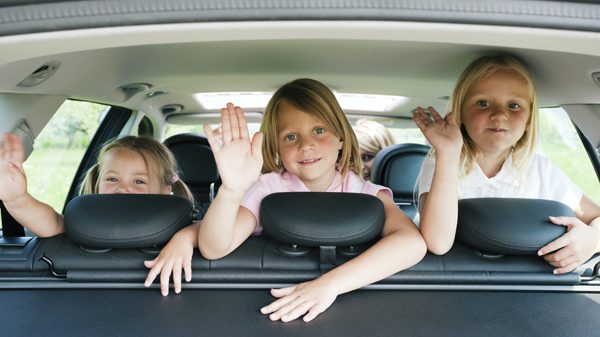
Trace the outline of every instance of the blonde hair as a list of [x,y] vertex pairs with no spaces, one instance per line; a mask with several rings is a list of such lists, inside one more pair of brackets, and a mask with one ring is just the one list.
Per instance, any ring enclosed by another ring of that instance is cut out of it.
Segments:
[[178,178],[178,170],[175,158],[169,149],[159,142],[149,137],[139,136],[125,136],[125,137],[109,141],[102,147],[99,153],[97,163],[92,166],[87,172],[80,186],[79,194],[97,194],[99,189],[99,175],[104,162],[104,157],[109,151],[116,150],[128,150],[139,154],[143,159],[149,171],[156,174],[160,181],[161,187],[171,186],[174,194],[180,196],[187,198],[193,202],[194,200],[193,195],[185,183]]
[[344,143],[338,157],[338,169],[344,178],[349,170],[360,176],[362,166],[357,139],[343,111],[334,95],[329,88],[320,82],[312,79],[297,79],[282,86],[274,93],[267,106],[261,127],[264,137],[262,152],[264,160],[263,173],[282,171],[283,167],[279,159],[279,150],[277,116],[282,102],[290,104],[323,122],[330,131]]
[[394,144],[393,137],[388,129],[382,124],[372,120],[361,119],[358,120],[353,128],[359,144],[359,149],[375,154],[384,148]]
[[512,163],[513,167],[520,171],[526,166],[534,155],[536,146],[538,129],[538,100],[534,81],[532,76],[526,67],[519,61],[512,57],[504,55],[490,55],[480,57],[469,64],[463,71],[456,83],[450,102],[450,111],[455,111],[455,117],[456,123],[460,126],[464,141],[460,157],[460,176],[465,177],[471,172],[480,153],[462,125],[462,111],[465,98],[473,85],[477,82],[499,71],[507,71],[519,75],[526,84],[529,91],[530,107],[530,114],[524,134],[516,143],[513,148],[512,155]]

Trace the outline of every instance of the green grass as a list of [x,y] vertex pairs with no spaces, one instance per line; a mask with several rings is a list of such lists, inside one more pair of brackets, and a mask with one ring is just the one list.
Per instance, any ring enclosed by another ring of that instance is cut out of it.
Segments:
[[43,149],[34,151],[25,163],[24,166],[28,179],[28,190],[32,196],[50,205],[59,213],[63,210],[65,199],[73,180],[74,176],[85,150],[83,149]]

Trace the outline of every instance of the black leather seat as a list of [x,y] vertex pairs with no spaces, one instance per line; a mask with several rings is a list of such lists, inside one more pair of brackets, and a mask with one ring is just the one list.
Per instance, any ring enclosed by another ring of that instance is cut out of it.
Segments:
[[210,204],[220,182],[218,171],[212,151],[206,138],[196,134],[185,133],[172,136],[165,140],[164,144],[171,150],[175,157],[182,173],[180,178],[187,184],[194,196],[201,218]]
[[371,175],[371,181],[377,184],[389,187],[393,191],[395,203],[411,218],[414,218],[418,210],[415,199],[418,194],[417,180],[423,160],[430,149],[427,145],[409,143],[392,145],[381,150],[374,159]]

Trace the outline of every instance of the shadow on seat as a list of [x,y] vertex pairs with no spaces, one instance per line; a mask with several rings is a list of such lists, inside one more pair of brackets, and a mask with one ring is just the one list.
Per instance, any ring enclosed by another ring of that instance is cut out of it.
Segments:
[[413,220],[417,212],[417,206],[414,199],[415,191],[418,196],[417,185],[417,180],[423,160],[430,149],[428,145],[406,143],[392,145],[381,150],[374,159],[371,175],[371,181],[377,184],[389,187],[392,190],[396,204]]
[[194,196],[200,215],[198,216],[203,217],[214,196],[220,182],[218,171],[212,151],[206,138],[199,135],[186,133],[172,136],[165,140],[164,144],[169,148],[176,158],[181,174],[181,178],[188,186]]

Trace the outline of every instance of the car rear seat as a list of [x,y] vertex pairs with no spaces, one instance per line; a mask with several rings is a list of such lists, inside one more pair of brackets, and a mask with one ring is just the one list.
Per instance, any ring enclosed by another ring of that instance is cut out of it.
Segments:
[[206,138],[196,134],[185,133],[172,136],[165,140],[164,143],[171,151],[174,155],[176,159],[181,172],[181,178],[188,186],[194,196],[199,213],[199,217],[202,218],[207,210],[220,183],[219,175],[212,151]]
[[389,187],[392,190],[396,204],[413,220],[418,212],[417,204],[414,197],[418,195],[417,186],[417,181],[423,160],[431,148],[427,145],[408,143],[392,145],[381,150],[374,159],[371,175],[371,181],[377,184]]

